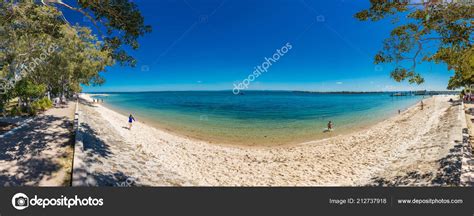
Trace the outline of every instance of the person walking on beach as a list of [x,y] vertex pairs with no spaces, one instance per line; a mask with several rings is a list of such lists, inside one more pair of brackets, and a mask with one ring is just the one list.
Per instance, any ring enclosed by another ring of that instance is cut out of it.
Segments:
[[133,121],[136,121],[132,115],[133,114],[130,114],[128,122],[129,122],[129,130],[131,130]]
[[423,100],[421,100],[421,110],[423,110],[424,106]]

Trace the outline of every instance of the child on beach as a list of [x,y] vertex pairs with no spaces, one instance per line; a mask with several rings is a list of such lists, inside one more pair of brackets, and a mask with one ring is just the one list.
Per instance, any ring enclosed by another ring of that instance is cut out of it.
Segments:
[[327,130],[330,131],[334,130],[333,129],[333,125],[332,121],[329,121],[327,126]]
[[132,115],[133,114],[130,114],[128,122],[129,122],[129,130],[131,130],[133,121],[136,121]]

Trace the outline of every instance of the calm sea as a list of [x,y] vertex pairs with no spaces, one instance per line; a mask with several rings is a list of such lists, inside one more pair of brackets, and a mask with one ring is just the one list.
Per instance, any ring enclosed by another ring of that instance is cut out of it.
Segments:
[[[403,110],[420,101],[422,97],[418,96],[390,97],[390,93],[338,94],[293,92],[287,91],[246,91],[244,95],[235,95],[230,91],[182,91],[180,92],[151,92],[129,93],[109,93],[105,95],[93,97],[104,99],[106,106],[125,114],[131,113],[136,116],[137,120],[181,134],[203,140],[233,144],[262,145],[274,145],[299,142],[328,137],[368,126],[398,113],[399,109]],[[330,133],[323,133],[329,120],[333,122],[335,130]],[[123,119],[125,124],[127,119]]]

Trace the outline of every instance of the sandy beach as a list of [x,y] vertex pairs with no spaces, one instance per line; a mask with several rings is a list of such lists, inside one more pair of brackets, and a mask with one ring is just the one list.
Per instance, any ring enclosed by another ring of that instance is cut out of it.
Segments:
[[35,117],[29,117],[32,121],[24,123],[24,127],[18,128],[10,135],[0,138],[0,186],[69,186],[71,182],[72,163],[74,143],[74,132],[73,127],[75,103],[69,102],[68,104],[60,107],[50,109],[42,113]]
[[83,99],[79,106],[79,116],[83,133],[84,152],[88,157],[84,162],[88,170],[88,185],[93,186],[107,185],[112,186],[345,186],[388,185],[393,186],[412,185],[421,186],[456,185],[459,181],[456,150],[462,139],[462,106],[448,101],[455,96],[435,96],[424,100],[425,107],[422,111],[418,105],[412,107],[398,115],[378,123],[367,129],[326,139],[279,147],[251,147],[209,143],[179,136],[137,121],[131,130],[127,129],[127,117],[99,104],[92,104],[90,96],[82,93]]

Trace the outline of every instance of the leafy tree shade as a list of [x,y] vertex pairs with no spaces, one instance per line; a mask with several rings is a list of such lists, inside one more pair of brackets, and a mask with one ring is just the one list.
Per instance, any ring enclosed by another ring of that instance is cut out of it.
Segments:
[[[8,43],[20,46],[28,43],[21,44],[25,40],[20,39],[18,35],[8,35],[4,33],[4,28],[21,27],[16,23],[24,21],[24,17],[30,17],[29,13],[33,10],[33,6],[47,6],[51,10],[42,12],[50,14],[42,14],[42,16],[49,15],[50,19],[30,25],[28,31],[38,30],[42,30],[46,33],[53,34],[58,33],[56,24],[59,21],[69,24],[66,17],[61,10],[70,10],[84,15],[94,26],[99,35],[102,42],[100,49],[109,53],[110,57],[122,65],[126,65],[135,66],[137,61],[124,50],[127,46],[133,49],[139,49],[138,38],[152,31],[151,27],[144,24],[144,20],[135,3],[131,0],[79,0],[75,1],[49,0],[8,0],[0,2],[0,51],[0,70],[5,67],[4,62],[8,56],[4,56],[5,45]],[[10,59],[15,59],[19,62],[18,57],[9,55]],[[23,52],[23,59],[27,58],[27,52]],[[68,2],[78,6],[75,7],[69,5]],[[31,5],[27,8],[25,5]],[[13,67],[18,65],[9,65]],[[6,72],[3,72],[4,77]]]
[[[85,1],[81,4],[85,8],[92,7],[86,10],[76,9],[82,12],[89,10],[94,11],[95,16],[94,23],[104,21],[107,34],[101,38],[97,38],[89,28],[77,25],[73,26],[69,24],[60,10],[50,4],[65,4],[61,1],[43,1],[39,2],[31,1],[6,1],[0,4],[0,61],[0,78],[21,81],[14,83],[14,88],[0,95],[0,105],[3,109],[12,98],[19,98],[18,105],[26,103],[30,108],[33,101],[42,97],[31,96],[29,89],[43,90],[45,91],[36,91],[43,95],[47,92],[57,96],[70,94],[81,91],[81,85],[101,85],[105,80],[98,74],[105,71],[107,67],[119,62],[123,64],[134,64],[134,59],[126,54],[122,49],[122,45],[129,45],[134,49],[138,48],[137,38],[149,30],[143,25],[143,20],[135,5],[126,1],[116,1],[120,6],[114,7],[115,11],[102,11],[91,9],[95,6],[87,6]],[[121,18],[111,18],[112,14],[123,9]],[[112,43],[109,38],[114,38]]]
[[[136,5],[132,0],[78,0],[74,2],[78,5],[78,7],[74,7],[62,0],[42,0],[43,5],[57,6],[61,6],[67,9],[80,13],[92,22],[96,29],[103,38],[104,44],[103,49],[110,49],[111,57],[122,65],[128,65],[135,66],[136,60],[125,52],[122,45],[126,45],[134,49],[138,49],[139,47],[138,38],[150,32],[151,32],[151,26],[144,24],[144,19],[141,14]],[[105,29],[105,34],[103,33],[103,29]]]
[[383,49],[376,54],[374,60],[375,64],[389,63],[393,63],[397,66],[391,73],[391,77],[395,80],[400,82],[406,80],[410,83],[422,84],[424,81],[423,77],[416,70],[416,66],[422,62],[426,62],[443,63],[447,64],[449,70],[453,70],[455,74],[450,80],[448,85],[448,89],[455,89],[470,84],[474,84],[474,74],[473,65],[474,59],[472,43],[473,42],[474,4],[466,1],[444,1],[436,0],[414,1],[402,1],[370,0],[370,8],[359,12],[355,16],[358,20],[365,21],[369,20],[376,21],[389,17],[393,18],[393,22],[398,22],[400,16],[405,16],[406,23],[395,28],[391,32],[390,37],[383,41]]
[[48,49],[48,47],[55,39],[62,37],[59,31],[64,22],[58,19],[59,14],[54,8],[40,7],[30,3],[20,3],[16,4],[6,4],[0,5],[0,29],[3,32],[0,35],[0,47],[1,51],[0,60],[2,66],[2,77],[11,78],[18,75],[18,72],[30,62],[40,57],[41,53]]
[[26,79],[22,79],[24,80],[19,81],[15,87],[14,92],[15,95],[19,98],[21,102],[28,103],[43,96],[46,91],[46,87],[42,84],[38,85],[33,84],[32,80]]
[[[63,22],[60,18],[61,14],[55,8],[27,3],[22,3],[5,8],[0,8],[0,11],[6,11],[5,16],[10,18],[9,22],[1,23],[5,33],[6,40],[3,44],[5,57],[3,62],[4,66],[3,70],[6,76],[25,76],[37,84],[47,84],[48,90],[54,93],[64,92],[67,88],[78,90],[78,84],[90,85],[94,85],[103,83],[103,79],[99,76],[99,72],[105,71],[105,67],[112,65],[114,62],[110,54],[111,50],[102,48],[102,42],[97,39],[87,27],[71,26]],[[60,91],[53,91],[56,89],[60,89]]]
[[63,95],[66,93],[81,92],[81,85],[101,85],[105,80],[100,76],[99,72],[103,72],[107,66],[111,66],[114,62],[110,56],[108,51],[100,49],[100,43],[95,36],[92,35],[90,29],[78,26],[72,28],[63,25],[60,31],[63,37],[57,38],[52,46],[58,47],[56,51],[52,52],[48,58],[48,62],[31,73],[30,78],[36,83],[47,83],[48,91],[55,95]]

